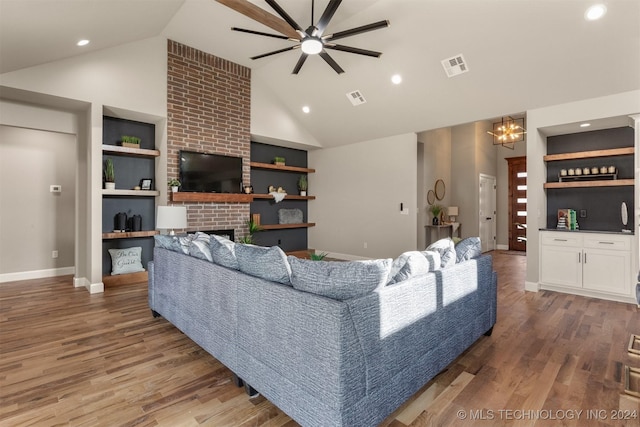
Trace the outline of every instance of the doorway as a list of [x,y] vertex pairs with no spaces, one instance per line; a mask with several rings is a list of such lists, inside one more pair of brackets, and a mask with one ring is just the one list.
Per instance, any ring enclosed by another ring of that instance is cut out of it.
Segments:
[[482,252],[495,250],[496,246],[496,177],[484,174],[480,174],[479,199],[479,231],[481,242]]
[[527,181],[526,156],[519,157],[507,158],[508,166],[508,178],[509,184],[508,197],[509,235],[509,250],[518,251],[526,251],[527,205]]

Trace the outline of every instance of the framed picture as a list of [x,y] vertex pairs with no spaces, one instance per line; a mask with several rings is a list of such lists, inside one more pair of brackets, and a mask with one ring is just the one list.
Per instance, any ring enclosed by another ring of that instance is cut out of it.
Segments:
[[140,183],[141,190],[151,190],[152,188],[152,181],[154,181],[150,178],[146,178],[141,180],[141,185]]

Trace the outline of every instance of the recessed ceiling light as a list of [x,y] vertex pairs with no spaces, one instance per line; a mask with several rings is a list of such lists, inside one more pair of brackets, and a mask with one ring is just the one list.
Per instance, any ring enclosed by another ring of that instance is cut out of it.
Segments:
[[77,42],[77,46],[84,46],[89,44],[91,42],[87,39],[82,39]]
[[402,81],[402,76],[398,74],[396,74],[391,77],[391,79],[392,83],[397,85],[401,83]]
[[310,112],[310,107],[308,106],[303,106],[302,109],[303,112],[307,114]]
[[581,126],[579,127],[584,128],[588,127],[592,124],[588,123],[583,123],[579,125]]
[[601,18],[606,14],[607,8],[602,4],[599,4],[589,7],[585,13],[585,19],[589,21],[597,20]]

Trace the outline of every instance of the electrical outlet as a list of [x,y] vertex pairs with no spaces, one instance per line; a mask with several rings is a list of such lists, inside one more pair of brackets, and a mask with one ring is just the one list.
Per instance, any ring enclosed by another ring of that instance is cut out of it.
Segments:
[[580,209],[579,213],[579,217],[582,218],[586,218],[587,216],[587,210],[585,209]]
[[51,255],[53,259],[59,258],[58,257],[58,252],[57,250],[53,250]]
[[60,193],[61,191],[61,185],[50,185],[50,192],[55,193]]

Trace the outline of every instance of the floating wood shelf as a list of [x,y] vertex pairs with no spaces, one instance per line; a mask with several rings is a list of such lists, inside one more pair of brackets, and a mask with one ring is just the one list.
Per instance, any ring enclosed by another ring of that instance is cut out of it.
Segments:
[[155,150],[125,147],[113,145],[103,144],[102,147],[103,153],[107,154],[118,155],[132,156],[143,157],[158,157],[160,154],[159,150]]
[[634,179],[618,179],[616,180],[586,181],[560,182],[548,182],[544,184],[544,189],[553,188],[577,188],[600,187],[629,186],[634,186]]
[[[285,197],[286,200],[315,200],[317,196],[307,196],[291,195],[287,194]],[[252,194],[253,198],[256,199],[269,199],[273,200],[273,196],[269,194]]]
[[283,166],[272,164],[256,162],[250,162],[250,167],[257,169],[266,169],[273,170],[294,172],[303,173],[314,173],[316,169],[291,166]]
[[109,190],[103,189],[102,192],[103,196],[124,196],[147,197],[152,197],[159,196],[159,191],[155,190],[127,190],[121,189]]
[[175,192],[171,194],[171,200],[174,202],[222,202],[231,203],[235,202],[240,203],[249,203],[253,201],[253,194],[233,193],[210,193],[188,192]]
[[102,239],[116,239],[133,238],[148,237],[153,236],[159,234],[159,231],[155,230],[148,230],[150,231],[127,232],[108,232],[102,233]]
[[297,224],[278,224],[262,225],[261,223],[260,227],[264,230],[275,230],[284,229],[305,228],[312,227],[316,225],[315,223],[301,223]]
[[589,151],[577,152],[546,155],[543,157],[544,161],[555,161],[579,159],[594,158],[627,155],[634,155],[634,147],[625,147],[623,148],[608,149]]
[[148,282],[148,274],[147,271],[132,273],[124,274],[103,276],[103,283],[105,287],[109,287],[121,285],[136,284],[142,283],[146,285],[146,282]]

